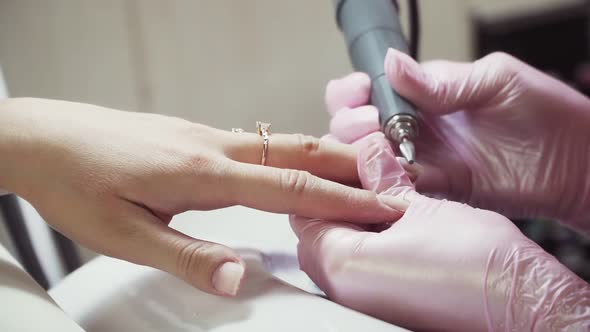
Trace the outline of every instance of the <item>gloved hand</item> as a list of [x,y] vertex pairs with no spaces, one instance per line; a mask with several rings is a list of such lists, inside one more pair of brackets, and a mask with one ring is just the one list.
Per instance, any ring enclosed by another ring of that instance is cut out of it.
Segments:
[[[590,232],[590,100],[564,84],[505,54],[492,54],[472,63],[459,63],[435,61],[420,65],[403,53],[390,50],[385,61],[386,72],[393,87],[402,95],[416,105],[422,116],[420,135],[416,143],[417,159],[420,165],[406,170],[419,177],[415,185],[419,192],[440,196],[498,212],[511,217],[547,217],[560,219],[573,226]],[[328,110],[333,116],[330,127],[331,134],[340,141],[350,143],[379,130],[377,109],[367,105],[370,94],[370,80],[365,74],[356,73],[328,84],[326,98]]]
[[362,225],[291,216],[291,224],[299,240],[298,251],[300,266],[331,299],[341,304],[390,322],[415,330],[472,331],[584,331],[590,329],[590,289],[588,285],[520,232],[508,219],[496,213],[478,209],[456,202],[429,198],[414,191],[405,173],[382,134],[375,133],[363,141],[358,161],[360,177],[364,188],[404,198],[411,203],[404,216],[387,229],[379,233],[365,232]]

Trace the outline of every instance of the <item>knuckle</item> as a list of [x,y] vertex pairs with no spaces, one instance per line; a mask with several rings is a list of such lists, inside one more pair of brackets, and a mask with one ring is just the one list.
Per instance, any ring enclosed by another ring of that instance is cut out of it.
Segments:
[[190,241],[190,242],[182,244],[177,252],[176,263],[176,271],[185,279],[189,280],[194,279],[196,271],[208,271],[212,269],[213,263],[210,258],[214,252],[216,245],[210,242],[196,241]]
[[191,141],[212,142],[211,138],[217,134],[217,130],[202,124],[191,122],[184,119],[178,118],[177,120],[180,128],[184,128],[187,137],[189,137]]
[[508,63],[514,60],[514,57],[507,53],[503,52],[492,52],[484,57],[482,60],[491,61],[491,62],[500,63]]
[[200,153],[196,152],[198,153],[192,153],[187,156],[185,162],[187,166],[193,168],[197,169],[201,169],[206,168],[210,166],[212,162],[210,158],[204,154]]
[[303,195],[308,189],[311,185],[313,181],[313,177],[310,173],[306,171],[296,170],[286,170],[282,172],[280,181],[282,187],[285,191],[293,193],[296,195]]
[[515,57],[507,53],[501,52],[493,52],[480,60],[480,62],[487,64],[488,67],[494,68],[501,71],[505,71],[510,74],[515,74],[518,69],[517,69],[519,62]]
[[478,66],[474,66],[477,70],[478,76],[483,78],[487,83],[489,95],[485,99],[487,102],[494,98],[498,97],[505,98],[507,93],[513,93],[515,87],[519,86],[522,82],[523,77],[521,73],[523,69],[523,63],[519,60],[511,55],[503,52],[494,52],[477,61]]
[[315,153],[319,151],[321,143],[319,139],[315,137],[309,135],[299,134],[294,134],[300,151],[305,155],[310,155]]
[[200,152],[196,152],[187,154],[182,162],[182,166],[185,170],[185,173],[196,176],[199,179],[204,181],[208,179],[217,180],[225,174],[227,166],[223,159]]

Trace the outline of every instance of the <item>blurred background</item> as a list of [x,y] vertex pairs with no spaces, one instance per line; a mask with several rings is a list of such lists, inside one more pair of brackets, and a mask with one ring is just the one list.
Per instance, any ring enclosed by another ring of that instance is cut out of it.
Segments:
[[[86,102],[119,109],[173,115],[220,128],[240,127],[253,129],[255,120],[272,121],[274,131],[291,133],[298,132],[319,136],[327,132],[328,119],[323,102],[323,89],[328,80],[348,74],[351,70],[342,38],[336,28],[331,0],[248,0],[100,0],[0,0],[0,65],[3,71],[7,89],[11,96],[29,96]],[[589,41],[589,4],[583,0],[425,0],[419,2],[421,23],[420,60],[443,59],[469,61],[498,50],[510,53],[537,67],[559,77],[584,92],[590,92]],[[41,265],[53,259],[60,268],[48,274],[47,286],[95,254],[75,246],[51,231],[34,229],[42,223],[25,201],[3,203],[3,219],[29,219],[27,228],[37,248],[19,248],[8,234],[14,234],[9,223],[0,223],[0,239],[21,261],[27,250],[40,258]],[[525,232],[584,278],[590,279],[588,240],[550,221],[523,221],[517,223]],[[33,264],[27,268],[47,271],[48,267]],[[404,18],[406,3],[400,0],[401,11]]]

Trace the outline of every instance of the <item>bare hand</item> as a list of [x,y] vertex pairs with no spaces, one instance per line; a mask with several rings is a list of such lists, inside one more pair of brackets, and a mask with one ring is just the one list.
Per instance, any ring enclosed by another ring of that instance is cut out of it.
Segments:
[[345,186],[332,181],[347,183],[358,182],[355,150],[349,146],[299,135],[271,135],[267,167],[260,165],[263,139],[255,133],[233,133],[166,116],[118,111],[85,104],[37,99],[11,99],[0,104],[0,154],[3,160],[0,166],[0,186],[21,195],[35,206],[48,223],[67,236],[96,251],[118,258],[168,271],[205,291],[216,294],[235,295],[244,273],[243,263],[236,252],[224,246],[191,238],[168,227],[173,215],[192,209],[205,210],[240,205],[273,212],[297,214],[315,218],[349,220],[359,222],[374,222],[398,219],[405,205],[396,199]]

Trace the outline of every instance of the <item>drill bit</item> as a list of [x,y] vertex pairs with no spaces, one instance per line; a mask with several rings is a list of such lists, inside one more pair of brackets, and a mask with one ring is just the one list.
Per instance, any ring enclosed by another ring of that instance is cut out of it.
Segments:
[[412,141],[413,139],[417,138],[418,128],[416,118],[407,114],[397,114],[390,118],[390,120],[386,123],[384,132],[386,137],[394,144],[398,145],[399,151],[409,164],[415,163],[416,154],[415,147]]
[[408,162],[409,164],[413,164],[415,160],[415,148],[413,143],[406,137],[404,137],[399,145],[399,148],[402,155]]

